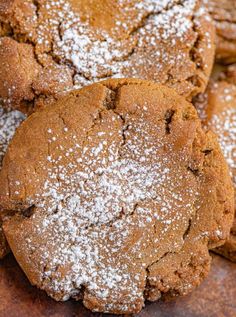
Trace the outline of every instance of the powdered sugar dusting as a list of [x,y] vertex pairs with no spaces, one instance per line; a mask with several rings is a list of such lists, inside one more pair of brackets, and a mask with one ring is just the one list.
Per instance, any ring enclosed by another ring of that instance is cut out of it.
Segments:
[[[25,98],[31,104],[35,102],[39,95],[59,95],[69,90],[87,85],[108,78],[138,78],[150,80],[173,87],[180,94],[189,97],[203,91],[205,87],[213,57],[213,27],[208,14],[204,8],[200,7],[200,0],[170,0],[158,1],[146,0],[142,1],[126,0],[106,1],[103,6],[103,1],[91,1],[87,2],[67,0],[43,1],[31,1],[31,7],[32,11],[26,21],[23,17],[19,20],[20,25],[12,25],[15,38],[23,36],[21,41],[31,45],[35,54],[35,63],[39,64],[39,76],[32,75],[32,84],[27,83],[33,87],[32,95],[25,96],[25,91],[19,83],[12,84],[7,80],[2,101],[10,107],[14,106],[13,101],[21,103]],[[20,4],[16,4],[13,10],[22,10]],[[20,100],[15,100],[19,94]],[[6,59],[9,54],[4,54]],[[2,48],[7,47],[4,43]],[[28,87],[30,92],[32,87]]]
[[[197,10],[197,0],[187,0],[179,2],[175,0],[155,1],[148,0],[131,2],[122,0],[118,0],[118,5],[124,13],[134,15],[133,28],[130,21],[122,20],[118,13],[114,13],[113,24],[109,30],[99,27],[93,27],[89,20],[85,20],[69,1],[64,0],[48,1],[40,5],[40,10],[47,12],[47,21],[39,22],[36,39],[37,47],[37,52],[51,51],[50,43],[53,39],[53,57],[61,64],[70,64],[74,70],[73,81],[75,86],[80,87],[94,82],[100,79],[111,78],[136,77],[155,80],[159,82],[165,82],[167,69],[182,67],[183,60],[192,63],[189,57],[189,51],[194,44],[197,36],[193,30],[194,26],[193,16],[205,17],[206,13],[203,8]],[[173,71],[169,73],[178,81],[177,74]],[[204,36],[209,40],[209,46],[211,43],[210,36],[207,32]],[[124,32],[126,36],[118,35],[120,31]],[[50,35],[47,33],[50,27]],[[178,45],[178,51],[175,50]]]
[[0,162],[2,162],[4,156],[7,149],[9,143],[15,133],[16,129],[25,118],[25,115],[19,111],[6,111],[2,109],[4,108],[0,108]]
[[214,131],[218,137],[219,142],[224,155],[228,164],[234,184],[236,184],[236,89],[235,85],[231,84],[226,81],[215,81],[210,84],[207,90],[204,94],[199,95],[196,103],[196,107],[198,111],[199,116],[202,121],[205,128],[210,129]]
[[203,0],[203,4],[211,15],[214,21],[216,28],[217,39],[216,46],[216,59],[227,62],[224,64],[230,64],[235,62],[236,43],[236,39],[235,35],[236,33],[235,16],[235,1],[227,1],[207,0]]
[[[47,127],[49,154],[42,166],[47,174],[42,192],[29,199],[29,204],[34,206],[35,210],[30,219],[30,234],[25,241],[29,254],[36,254],[37,261],[42,270],[40,287],[46,290],[53,298],[66,300],[70,297],[81,296],[82,291],[97,299],[105,311],[111,311],[115,308],[124,312],[135,309],[136,305],[143,305],[146,274],[146,268],[158,260],[160,247],[164,245],[164,253],[168,250],[179,250],[185,242],[181,233],[173,239],[167,239],[168,234],[181,231],[195,211],[195,204],[197,197],[198,186],[193,175],[186,167],[189,158],[182,153],[173,153],[171,144],[165,146],[168,155],[163,151],[164,139],[156,137],[164,127],[147,124],[143,114],[139,119],[128,116],[122,117],[110,109],[100,114],[100,118],[86,134],[86,139],[80,141],[67,125],[63,127],[63,135],[59,137],[52,127]],[[68,138],[70,145],[62,146]],[[123,298],[122,304],[119,298]],[[51,150],[52,145],[55,150]]]
[[[157,47],[157,41],[168,41],[168,45],[171,45],[170,40],[175,37],[184,39],[187,33],[192,26],[191,18],[189,19],[195,5],[195,1],[185,1],[184,6],[175,5],[175,1],[169,0],[159,4],[153,1],[136,2],[135,7],[142,10],[137,20],[141,21],[143,14],[147,15],[152,13],[145,25],[127,39],[118,41],[105,31],[93,29],[86,23],[81,23],[79,16],[73,14],[61,24],[61,35],[60,40],[57,40],[55,46],[55,52],[58,57],[64,56],[65,59],[71,61],[77,70],[78,74],[75,78],[76,83],[81,87],[81,74],[91,82],[98,78],[115,77],[124,77],[125,73],[125,69],[132,67],[132,76],[138,75],[138,70],[135,70],[134,62],[145,66],[147,62],[147,58],[137,60],[132,57],[144,46],[148,43],[150,51],[154,46],[159,48],[154,50],[152,58],[157,61],[161,58],[174,64],[175,59],[171,52],[167,52],[166,47]],[[172,39],[173,45],[177,43]],[[163,14],[160,10],[164,10]]]
[[[230,169],[231,175],[233,179],[234,184],[236,184],[236,99],[234,108],[227,108],[218,115],[214,114],[208,123],[208,126],[212,128],[215,133],[216,133],[223,152]],[[232,100],[233,96],[230,95],[222,96],[222,98],[225,98],[225,102]]]

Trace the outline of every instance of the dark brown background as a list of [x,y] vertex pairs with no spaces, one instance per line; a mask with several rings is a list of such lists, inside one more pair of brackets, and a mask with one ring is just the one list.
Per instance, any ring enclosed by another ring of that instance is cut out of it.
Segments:
[[[218,256],[213,255],[213,262],[211,271],[208,277],[201,286],[188,296],[171,302],[160,302],[147,304],[141,313],[135,316],[142,317],[236,317],[236,263],[232,263]],[[8,255],[4,260],[0,262],[0,317],[81,317],[95,317],[102,316],[102,314],[93,314],[87,311],[80,303],[73,301],[58,303],[51,299],[44,293],[31,286],[22,272],[17,265],[12,255]]]

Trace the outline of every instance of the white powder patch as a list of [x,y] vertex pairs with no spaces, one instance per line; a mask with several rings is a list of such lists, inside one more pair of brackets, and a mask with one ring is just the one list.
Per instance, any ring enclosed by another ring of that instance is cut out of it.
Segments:
[[4,156],[10,141],[14,135],[17,128],[20,124],[25,118],[25,115],[19,111],[15,110],[16,111],[4,111],[3,108],[0,108],[0,162],[2,162]]
[[[218,136],[218,139],[225,157],[230,169],[234,184],[236,185],[236,105],[235,108],[230,108],[225,110],[218,115],[214,114],[208,124],[215,132]],[[226,102],[232,100],[234,96],[226,94],[226,95],[222,97]]]
[[[52,151],[47,169],[47,179],[42,192],[28,201],[37,208],[31,219],[31,234],[26,241],[29,252],[38,252],[37,260],[44,269],[41,277],[43,287],[52,295],[65,300],[79,294],[83,287],[101,301],[106,303],[105,312],[119,306],[124,313],[128,307],[143,299],[143,280],[145,280],[145,269],[155,258],[159,248],[163,241],[173,250],[178,250],[183,244],[182,234],[174,241],[166,239],[167,233],[178,231],[183,222],[187,224],[189,218],[194,212],[194,205],[198,196],[197,186],[193,186],[193,175],[186,169],[187,159],[181,152],[182,163],[178,167],[174,163],[176,158],[170,148],[168,158],[162,156],[163,142],[156,137],[160,127],[148,126],[142,118],[133,120],[127,116],[128,124],[124,126],[119,116],[113,113],[105,134],[99,129],[88,135],[89,144],[78,144],[76,138],[73,146],[66,148],[56,155]],[[54,135],[53,128],[48,132],[49,144]],[[125,302],[119,304],[119,297],[125,292]],[[71,131],[68,127],[64,131],[66,139]],[[145,249],[153,250],[145,257]],[[192,183],[183,189],[182,183]],[[61,163],[64,159],[68,160],[67,165]],[[155,229],[161,232],[154,237]],[[60,141],[54,141],[58,143],[57,152],[60,148]],[[118,141],[114,141],[114,136],[118,137]]]
[[[126,40],[118,41],[104,31],[92,29],[88,24],[81,23],[80,18],[73,15],[63,23],[61,27],[63,31],[62,39],[57,41],[55,47],[59,47],[56,53],[60,56],[64,56],[67,60],[71,61],[76,68],[79,74],[84,74],[86,78],[90,78],[93,81],[100,77],[124,77],[125,68],[132,67],[132,59],[126,58],[135,45],[135,50],[146,46],[146,42],[151,48],[155,46],[153,60],[159,60],[161,56],[165,63],[169,61],[174,64],[175,58],[172,54],[167,52],[165,47],[156,47],[156,39],[166,41],[170,45],[170,39],[174,37],[185,39],[187,33],[192,27],[192,23],[189,15],[193,14],[193,9],[195,5],[195,1],[185,1],[184,6],[174,5],[175,1],[164,1],[162,5],[149,1],[136,4],[137,9],[141,9],[148,13],[151,12],[160,14],[154,14],[149,18],[147,22],[137,33],[130,37],[129,41]],[[147,59],[141,57],[138,61],[139,65],[145,66]],[[77,80],[79,85],[82,76],[78,75]],[[165,10],[168,6],[173,8]],[[93,40],[98,37],[103,39]],[[186,57],[181,55],[180,59]],[[160,10],[164,10],[163,14]],[[176,44],[176,41],[171,44]]]
[[[94,28],[87,22],[81,19],[79,12],[76,12],[66,0],[57,0],[52,2],[46,1],[41,7],[48,10],[48,20],[46,25],[40,24],[37,31],[37,41],[39,49],[49,45],[48,32],[49,26],[53,41],[53,54],[62,64],[67,63],[72,64],[75,70],[74,81],[75,87],[80,87],[97,81],[98,79],[132,77],[151,78],[160,82],[164,81],[162,72],[166,73],[166,65],[170,68],[179,66],[189,59],[189,50],[194,43],[194,39],[189,37],[190,32],[193,32],[193,22],[192,17],[206,17],[206,12],[203,8],[196,10],[196,0],[185,0],[180,4],[174,0],[166,0],[161,2],[148,0],[135,2],[134,7],[130,7],[128,2],[123,0],[118,1],[119,6],[128,13],[129,11],[137,10],[134,25],[142,24],[137,30],[118,40],[116,36],[118,30],[125,30],[127,33],[127,22],[122,22],[115,14],[114,18],[116,26],[111,27],[109,32],[103,29],[98,28]],[[153,61],[155,61],[155,69],[150,72],[149,71],[154,65]],[[206,39],[210,40],[210,34],[205,34]],[[176,51],[176,45],[180,45],[178,51]]]

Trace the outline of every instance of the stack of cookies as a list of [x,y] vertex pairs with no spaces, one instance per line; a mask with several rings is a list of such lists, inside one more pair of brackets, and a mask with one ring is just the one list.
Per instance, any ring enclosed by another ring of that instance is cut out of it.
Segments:
[[[236,229],[233,225],[234,211],[234,185],[236,181],[236,65],[236,36],[234,32],[236,15],[235,1],[197,0],[86,0],[0,0],[0,158],[1,162],[0,181],[0,257],[12,252],[31,283],[44,291],[55,300],[64,301],[71,298],[82,301],[87,308],[95,312],[126,314],[139,312],[146,302],[186,295],[202,282],[209,272],[211,264],[210,249],[236,261]],[[222,65],[211,75],[215,60]]]

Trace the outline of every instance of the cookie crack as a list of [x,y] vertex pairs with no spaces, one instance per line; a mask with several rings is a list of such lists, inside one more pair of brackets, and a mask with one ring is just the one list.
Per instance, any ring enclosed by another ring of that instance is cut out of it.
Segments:
[[29,218],[35,213],[36,207],[34,204],[32,205],[26,209],[21,212],[21,215],[25,218]]
[[[147,300],[149,297],[150,292],[152,289],[153,288],[150,282],[149,275],[150,277],[150,269],[151,267],[159,262],[170,254],[176,254],[176,252],[172,251],[168,251],[164,253],[164,254],[154,261],[147,266],[146,265],[145,272],[145,286],[143,290],[143,296],[144,300]],[[162,292],[159,290],[161,294]],[[162,279],[159,280],[162,281]],[[161,295],[159,296],[161,297]]]
[[61,121],[63,125],[63,127],[67,127],[66,124],[65,120],[62,114],[60,113],[59,112],[58,117]]
[[165,114],[165,119],[164,117],[165,123],[165,128],[166,134],[170,134],[171,130],[171,124],[173,117],[175,113],[175,111],[171,109],[168,109]]
[[191,19],[193,27],[192,27],[194,32],[198,35],[197,36],[189,53],[189,56],[191,60],[195,63],[196,67],[197,68],[201,69],[204,73],[204,68],[203,61],[200,54],[199,53],[198,46],[199,48],[199,42],[201,41],[201,37],[202,37],[198,29],[198,25],[197,20],[196,22],[197,16],[195,15],[193,15],[192,19]]
[[193,168],[189,166],[188,165],[187,170],[190,171],[195,177],[199,176],[199,169],[197,168]]
[[174,7],[179,5],[181,6],[185,5],[182,3],[185,1],[181,0],[179,0],[172,3],[167,3],[162,9],[155,11],[148,12],[145,14],[143,16],[140,20],[140,21],[137,26],[134,26],[130,31],[128,35],[129,37],[134,34],[139,32],[141,29],[145,27],[149,19],[154,16],[157,16],[163,13],[163,11],[167,12],[168,10],[172,10]]
[[13,34],[13,29],[9,22],[1,21],[0,22],[0,26],[1,34],[0,38],[4,37],[8,37],[13,36],[14,32]]
[[94,118],[92,118],[92,122],[90,126],[86,131],[85,140],[84,138],[83,146],[88,139],[89,137],[90,132],[91,133],[98,123],[101,123],[102,118],[102,114],[104,111],[104,109],[99,109]]
[[[141,19],[137,26],[133,27],[130,31],[126,38],[128,38],[137,33],[145,27],[152,16],[157,16],[163,12],[170,10],[174,7],[179,5],[180,6],[184,6],[184,1],[178,1],[171,4],[167,4],[162,10],[156,11],[152,11],[145,14]],[[76,68],[70,60],[66,60],[66,63],[69,67],[73,73],[71,77],[74,87],[76,86],[76,76],[82,77],[87,81],[92,81],[102,79],[107,79],[113,77],[116,73],[114,70],[112,73],[108,72],[99,76],[94,77],[88,76],[83,72],[78,72]],[[25,37],[24,42],[32,45],[35,59],[38,64],[43,68],[45,68],[44,64],[41,61],[36,51],[36,47],[37,43],[36,43],[29,38]],[[49,55],[52,59],[55,64],[59,66],[64,64],[55,54],[52,47],[50,51],[43,52],[43,54]],[[136,51],[139,41],[137,40],[135,44],[129,53],[121,58],[120,61],[125,61],[129,59]],[[38,19],[41,6],[39,0],[33,0],[33,4],[35,5],[36,9],[35,13]],[[62,34],[61,27],[63,20],[58,22],[57,29],[58,37],[62,40]],[[200,85],[198,78],[193,78],[191,77],[186,80],[191,81],[195,87]],[[20,44],[23,40],[18,37],[16,32],[12,28],[13,36]],[[38,96],[34,89],[33,91],[36,97],[30,101],[33,105],[35,102],[35,98]],[[172,76],[169,70],[167,82]],[[39,21],[36,27],[36,32],[40,26]],[[194,45],[195,47],[197,44],[197,39]],[[47,96],[47,94],[42,94],[42,96]],[[195,65],[197,63],[194,57]],[[176,82],[180,82],[178,79]],[[113,60],[116,61],[115,57]],[[27,34],[23,35],[26,36]]]
[[131,212],[127,213],[125,212],[125,208],[123,207],[121,207],[120,212],[111,220],[109,222],[103,223],[102,224],[98,222],[90,224],[83,228],[87,230],[93,228],[102,227],[100,226],[108,227],[112,228],[115,224],[118,221],[126,219],[131,218],[134,216],[135,216],[137,209],[139,206],[139,202],[135,202]]
[[184,233],[183,234],[183,239],[184,241],[187,237],[191,229],[192,223],[192,218],[189,218],[188,223],[188,225]]
[[[128,35],[127,38],[129,38],[136,33],[137,33],[143,28],[146,26],[147,22],[152,16],[156,16],[162,13],[163,10],[171,10],[174,6],[178,5],[182,5],[182,1],[178,1],[178,2],[168,6],[167,4],[165,8],[156,12],[150,12],[143,16],[141,20],[138,25],[131,30]],[[83,73],[81,71],[79,74],[76,68],[70,60],[67,60],[67,62],[74,71],[75,72],[74,76],[72,76],[74,80],[74,78],[77,74],[87,80],[100,79],[110,78],[115,75],[114,71],[111,75],[108,71],[107,73],[100,76],[94,77],[90,77]],[[135,49],[138,45],[138,41],[137,40],[131,51],[120,59],[114,58],[111,60],[116,61],[125,61],[129,59],[129,57],[133,55],[135,51]],[[50,55],[55,63],[59,65],[61,65],[61,61],[55,55],[53,51],[53,49],[50,50],[52,51],[46,52],[43,53]],[[62,38],[61,26],[63,22],[63,20],[58,23],[57,30],[58,36],[61,40]],[[33,1],[37,9],[36,12],[37,16],[38,16],[40,8],[40,4],[39,4],[38,0]],[[40,62],[38,58],[37,54],[35,54],[35,59],[39,62],[41,66],[43,66]],[[37,44],[31,41],[30,43],[34,46]]]
[[[198,24],[196,21],[197,17],[195,14],[191,19],[193,26],[192,28],[193,30],[197,35],[192,47],[189,52],[189,57],[191,61],[195,64],[196,70],[199,70],[203,76],[207,79],[207,75],[205,71],[204,63],[199,50],[199,44],[201,41],[202,35],[201,35],[199,30],[198,29]],[[201,79],[201,78],[197,72],[195,75],[190,76],[186,78],[186,81],[191,83],[193,86],[197,88],[202,86]]]
[[34,5],[36,9],[35,13],[36,13],[37,18],[39,18],[40,4],[41,3],[37,0],[32,0]]
[[112,90],[107,88],[108,87],[102,84],[103,86],[109,90],[106,93],[105,99],[103,101],[103,106],[108,110],[112,110],[116,109],[117,99],[117,90]]
[[213,149],[205,149],[200,152],[204,153],[205,156],[210,155],[213,151]]
[[[116,109],[119,98],[119,92],[122,86],[117,89],[113,90],[109,89],[108,90],[106,97],[104,101],[104,107],[105,105],[106,109],[111,110],[118,116],[122,123],[121,135],[123,140],[121,144],[121,147],[125,146],[126,142],[126,132],[129,130],[130,126],[130,125],[126,120],[125,116],[118,112]],[[121,150],[120,148],[119,150],[119,154],[120,158],[122,157]]]
[[[162,256],[158,259],[154,261],[146,267],[146,285],[143,292],[145,300],[146,299],[148,299],[151,291],[153,287],[150,283],[149,279],[150,273],[150,267],[155,264],[157,263],[170,254],[176,254],[177,252],[173,252],[169,251],[170,252],[167,252]],[[183,249],[187,239],[192,229],[194,220],[197,216],[198,212],[198,209],[194,208],[194,213],[189,217],[187,226],[182,235],[183,243],[183,244],[179,250],[178,250],[178,253],[181,253]],[[210,148],[202,149],[200,153],[204,153],[205,160],[206,158],[213,150],[209,147]],[[199,169],[195,169],[188,167],[187,168],[195,177],[199,177]],[[159,289],[160,297],[167,292],[163,292]],[[174,273],[178,276],[180,274],[177,269]],[[192,261],[191,258],[188,265],[190,266],[192,265]],[[169,289],[167,293],[173,290]],[[196,198],[195,203],[197,200]]]
[[[184,242],[180,249],[179,248],[178,252],[174,251],[168,251],[166,252],[160,257],[151,263],[145,268],[146,274],[146,280],[145,287],[143,291],[143,295],[145,300],[149,299],[149,297],[150,293],[153,288],[153,287],[150,282],[149,275],[150,277],[150,268],[154,265],[158,263],[166,257],[174,254],[181,253],[183,249],[185,242],[185,241],[188,236],[192,226],[192,218],[189,218],[187,227],[183,234],[183,240]],[[164,292],[159,289],[160,296],[158,297],[160,298],[163,296],[162,295],[171,291],[171,287],[167,292]],[[174,270],[174,274],[180,277],[180,274],[177,269],[175,272]],[[164,282],[162,278],[160,278],[160,282],[163,284]],[[188,265],[191,266],[191,259]],[[192,217],[196,216],[196,212],[195,215]]]

